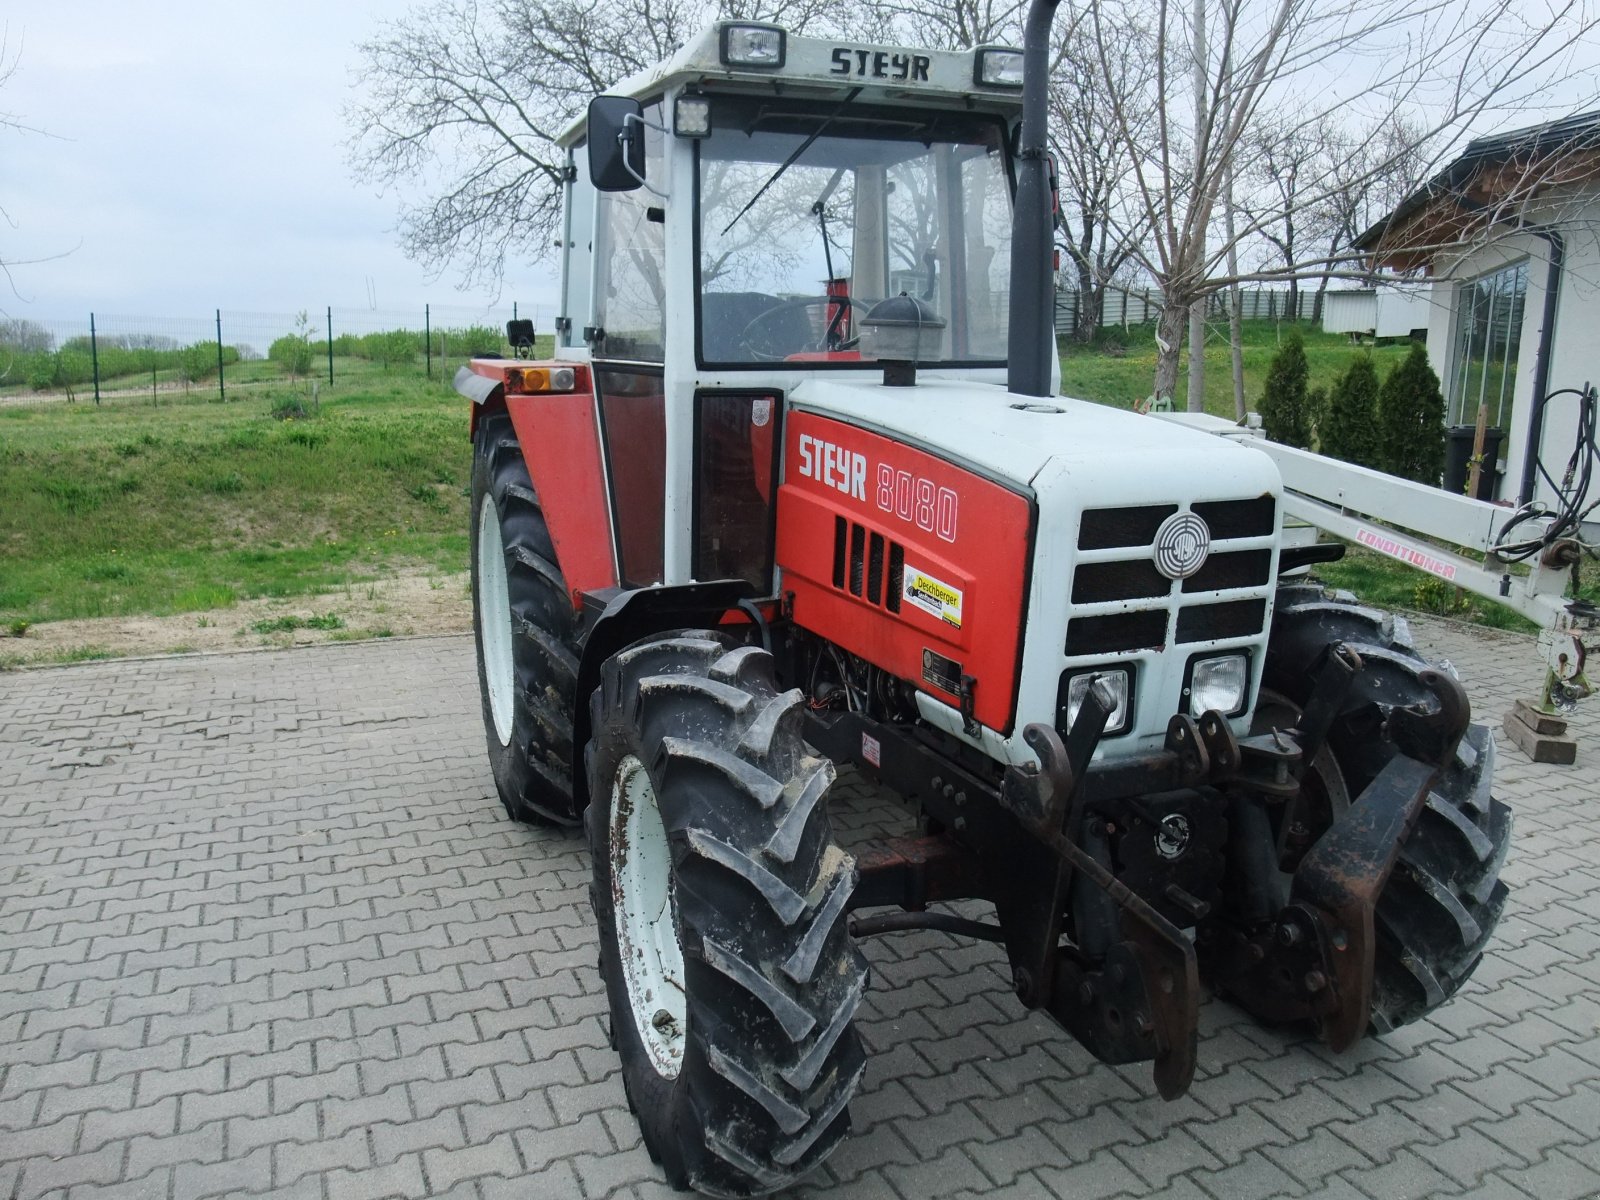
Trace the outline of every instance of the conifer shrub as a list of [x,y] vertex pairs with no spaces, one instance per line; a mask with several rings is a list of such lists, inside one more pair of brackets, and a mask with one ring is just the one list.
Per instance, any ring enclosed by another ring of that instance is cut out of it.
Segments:
[[1378,400],[1381,383],[1370,355],[1362,354],[1357,356],[1336,383],[1329,399],[1325,414],[1318,426],[1321,454],[1375,469],[1379,465]]
[[1378,399],[1379,462],[1382,469],[1401,477],[1435,486],[1440,484],[1445,458],[1445,405],[1439,380],[1429,363],[1423,344],[1415,343],[1407,357],[1392,368],[1381,387]]
[[1311,444],[1312,418],[1310,398],[1308,391],[1309,367],[1302,337],[1298,331],[1290,331],[1270,364],[1258,410],[1267,436],[1275,441],[1308,450]]

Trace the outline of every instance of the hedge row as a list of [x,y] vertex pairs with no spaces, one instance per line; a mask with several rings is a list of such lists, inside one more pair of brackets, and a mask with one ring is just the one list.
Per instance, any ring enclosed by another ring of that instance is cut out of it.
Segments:
[[1445,464],[1445,405],[1439,379],[1431,367],[1424,346],[1414,343],[1407,357],[1393,366],[1381,384],[1370,356],[1358,355],[1330,389],[1309,387],[1309,368],[1300,334],[1292,331],[1271,363],[1258,409],[1268,438],[1437,487]]

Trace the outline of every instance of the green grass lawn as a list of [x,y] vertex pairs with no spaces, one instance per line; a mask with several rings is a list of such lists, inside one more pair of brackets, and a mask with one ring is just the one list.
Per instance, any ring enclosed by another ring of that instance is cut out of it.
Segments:
[[171,613],[229,606],[243,597],[303,594],[365,579],[408,562],[429,570],[459,570],[466,561],[469,453],[466,406],[437,368],[430,382],[418,368],[388,370],[352,360],[336,363],[336,386],[321,385],[319,411],[310,419],[276,420],[272,410],[293,399],[309,407],[309,385],[272,380],[219,404],[214,392],[162,393],[155,405],[146,397],[0,407],[0,624],[84,617]]
[[[214,381],[150,395],[137,390],[96,405],[80,391],[78,401],[0,405],[0,628],[71,618],[170,614],[228,607],[248,597],[299,597],[371,580],[408,567],[430,572],[462,570],[467,562],[468,406],[449,386],[456,362],[434,363],[434,378],[423,378],[422,362],[386,369],[365,360],[337,358],[334,386],[320,376],[317,412],[304,419],[276,419],[290,402],[311,406],[311,380],[287,381],[272,362],[244,362],[228,368],[228,401],[218,402]],[[1381,607],[1419,608],[1512,628],[1532,627],[1498,605],[1466,597],[1375,555],[1360,550],[1318,574]],[[1146,327],[1128,330],[1121,353],[1067,346],[1063,352],[1063,392],[1125,407],[1149,393],[1155,357],[1153,331]],[[1331,384],[1357,351],[1345,338],[1302,326],[1314,385]],[[1246,394],[1253,408],[1280,332],[1270,321],[1246,323]],[[1207,406],[1212,413],[1233,415],[1227,345],[1219,338],[1207,344]],[[1405,352],[1404,343],[1376,347],[1380,373]]]
[[[1062,393],[1127,409],[1151,394],[1157,353],[1152,325],[1106,329],[1098,345],[1080,346],[1064,340],[1061,344]],[[1298,327],[1304,340],[1309,364],[1311,387],[1332,387],[1357,353],[1371,353],[1381,377],[1410,350],[1408,340],[1388,340],[1376,346],[1354,347],[1344,334],[1328,334],[1305,321],[1296,326],[1263,320],[1243,322],[1243,360],[1247,408],[1254,410],[1261,395],[1269,363],[1277,351],[1283,333]],[[1206,380],[1205,411],[1232,419],[1234,415],[1231,364],[1226,322],[1212,324],[1205,347]],[[1188,350],[1181,352],[1175,407],[1187,407]]]

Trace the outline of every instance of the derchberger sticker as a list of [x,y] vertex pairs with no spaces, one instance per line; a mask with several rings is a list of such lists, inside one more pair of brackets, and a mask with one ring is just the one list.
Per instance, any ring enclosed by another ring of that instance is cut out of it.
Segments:
[[903,580],[903,601],[913,604],[955,628],[962,627],[963,592],[926,571],[907,563],[904,567]]
[[752,405],[752,424],[756,427],[765,427],[770,421],[772,409],[772,402],[771,398],[764,397],[755,399]]

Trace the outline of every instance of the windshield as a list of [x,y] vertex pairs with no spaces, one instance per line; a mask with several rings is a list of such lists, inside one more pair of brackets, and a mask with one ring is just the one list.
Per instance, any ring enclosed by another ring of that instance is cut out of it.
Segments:
[[873,304],[903,294],[919,299],[926,320],[920,357],[926,362],[997,363],[1005,361],[1011,206],[1004,126],[998,119],[970,114],[775,100],[718,100],[713,108],[712,135],[699,143],[699,229],[700,361],[730,365],[779,362],[858,364],[873,338],[861,339],[863,321]]

